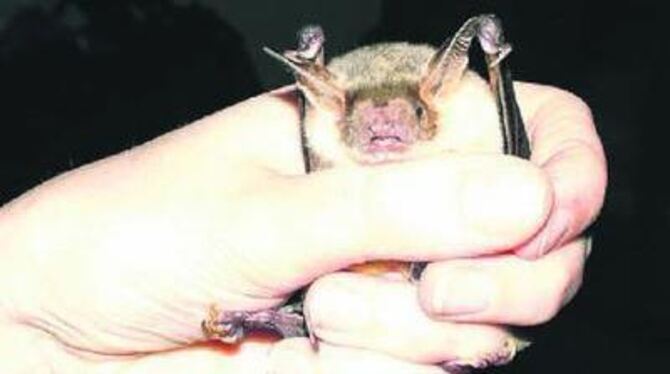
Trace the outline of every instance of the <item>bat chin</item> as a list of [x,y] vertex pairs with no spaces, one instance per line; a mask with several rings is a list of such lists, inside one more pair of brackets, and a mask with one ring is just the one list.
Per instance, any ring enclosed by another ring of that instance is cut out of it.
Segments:
[[402,158],[397,156],[397,154],[388,152],[379,152],[381,153],[370,154],[362,156],[357,159],[357,163],[361,165],[374,165],[386,163],[395,162],[402,160]]
[[397,161],[400,161],[406,158],[406,154],[410,148],[410,144],[397,137],[375,137],[361,147],[360,148],[355,157],[357,162],[364,165],[372,165]]

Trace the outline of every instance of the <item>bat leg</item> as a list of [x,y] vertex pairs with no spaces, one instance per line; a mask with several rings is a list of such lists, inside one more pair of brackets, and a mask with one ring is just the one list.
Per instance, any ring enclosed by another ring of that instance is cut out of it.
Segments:
[[302,301],[298,304],[286,304],[277,309],[271,317],[272,321],[271,325],[273,326],[275,331],[285,338],[298,337],[303,337],[308,336],[312,339],[316,339],[313,335],[308,323],[308,317],[304,312]]
[[408,276],[409,280],[413,283],[418,283],[421,277],[421,276],[428,264],[428,262],[413,262],[409,264]]
[[302,305],[294,304],[288,304],[277,308],[255,311],[223,311],[215,306],[211,306],[207,317],[201,324],[203,332],[206,338],[230,344],[237,344],[250,333],[256,331],[266,331],[279,335],[284,338],[295,337],[303,337],[307,335],[305,320],[302,311]]

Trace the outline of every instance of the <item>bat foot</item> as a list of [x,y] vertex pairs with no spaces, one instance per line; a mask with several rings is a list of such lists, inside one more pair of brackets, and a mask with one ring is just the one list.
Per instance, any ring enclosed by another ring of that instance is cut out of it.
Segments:
[[483,15],[478,17],[479,23],[477,34],[482,50],[490,57],[489,68],[492,68],[498,65],[512,50],[512,46],[504,41],[503,31],[500,20],[494,15]]
[[470,358],[444,362],[439,366],[450,374],[465,374],[492,366],[501,366],[507,364],[513,360],[519,352],[525,349],[531,345],[529,341],[515,336],[511,336],[505,339],[501,346],[496,350],[488,352],[483,352]]
[[244,321],[248,316],[249,312],[225,311],[220,311],[216,305],[212,305],[209,309],[207,318],[201,322],[201,326],[204,336],[210,340],[217,340],[229,344],[235,344],[242,340],[246,334],[244,326]]
[[409,281],[415,284],[419,282],[423,273],[425,270],[428,264],[427,262],[412,262],[409,266],[408,275]]
[[298,33],[298,47],[296,54],[302,59],[323,64],[323,50],[325,42],[325,38],[323,30],[319,25],[309,25],[302,28]]
[[505,45],[501,45],[496,53],[492,53],[491,55],[495,56],[488,65],[489,68],[493,68],[500,64],[500,63],[512,50],[512,48],[510,44],[503,44]]
[[307,330],[301,306],[290,304],[277,308],[255,311],[223,311],[214,305],[210,306],[207,318],[201,324],[203,334],[207,339],[216,340],[229,344],[237,344],[251,332],[256,331],[267,331],[278,335],[284,338],[307,336]]

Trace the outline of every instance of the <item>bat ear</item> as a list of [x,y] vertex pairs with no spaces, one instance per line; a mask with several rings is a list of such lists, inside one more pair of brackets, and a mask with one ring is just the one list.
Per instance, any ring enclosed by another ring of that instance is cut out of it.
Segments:
[[421,97],[428,102],[445,97],[457,86],[466,70],[468,65],[468,58],[467,51],[462,51],[443,45],[433,56],[430,61],[419,82],[419,92]]
[[268,54],[288,67],[295,76],[297,85],[309,103],[315,106],[321,107],[325,106],[331,109],[336,109],[343,108],[345,95],[344,90],[338,87],[335,81],[335,77],[322,63],[301,57],[297,51],[287,51],[282,54],[264,46],[263,50]]
[[469,59],[468,54],[469,47],[472,36],[468,38],[463,36],[466,27],[469,23],[468,22],[452,37],[447,39],[436,52],[429,62],[419,84],[419,91],[422,97],[428,101],[438,99],[447,95],[457,86],[461,79],[467,68]]

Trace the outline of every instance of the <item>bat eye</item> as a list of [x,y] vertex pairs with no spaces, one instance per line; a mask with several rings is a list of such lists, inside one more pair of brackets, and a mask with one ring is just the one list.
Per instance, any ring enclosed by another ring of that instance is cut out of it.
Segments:
[[419,118],[423,117],[424,113],[424,110],[422,106],[416,106],[415,109],[415,115]]

